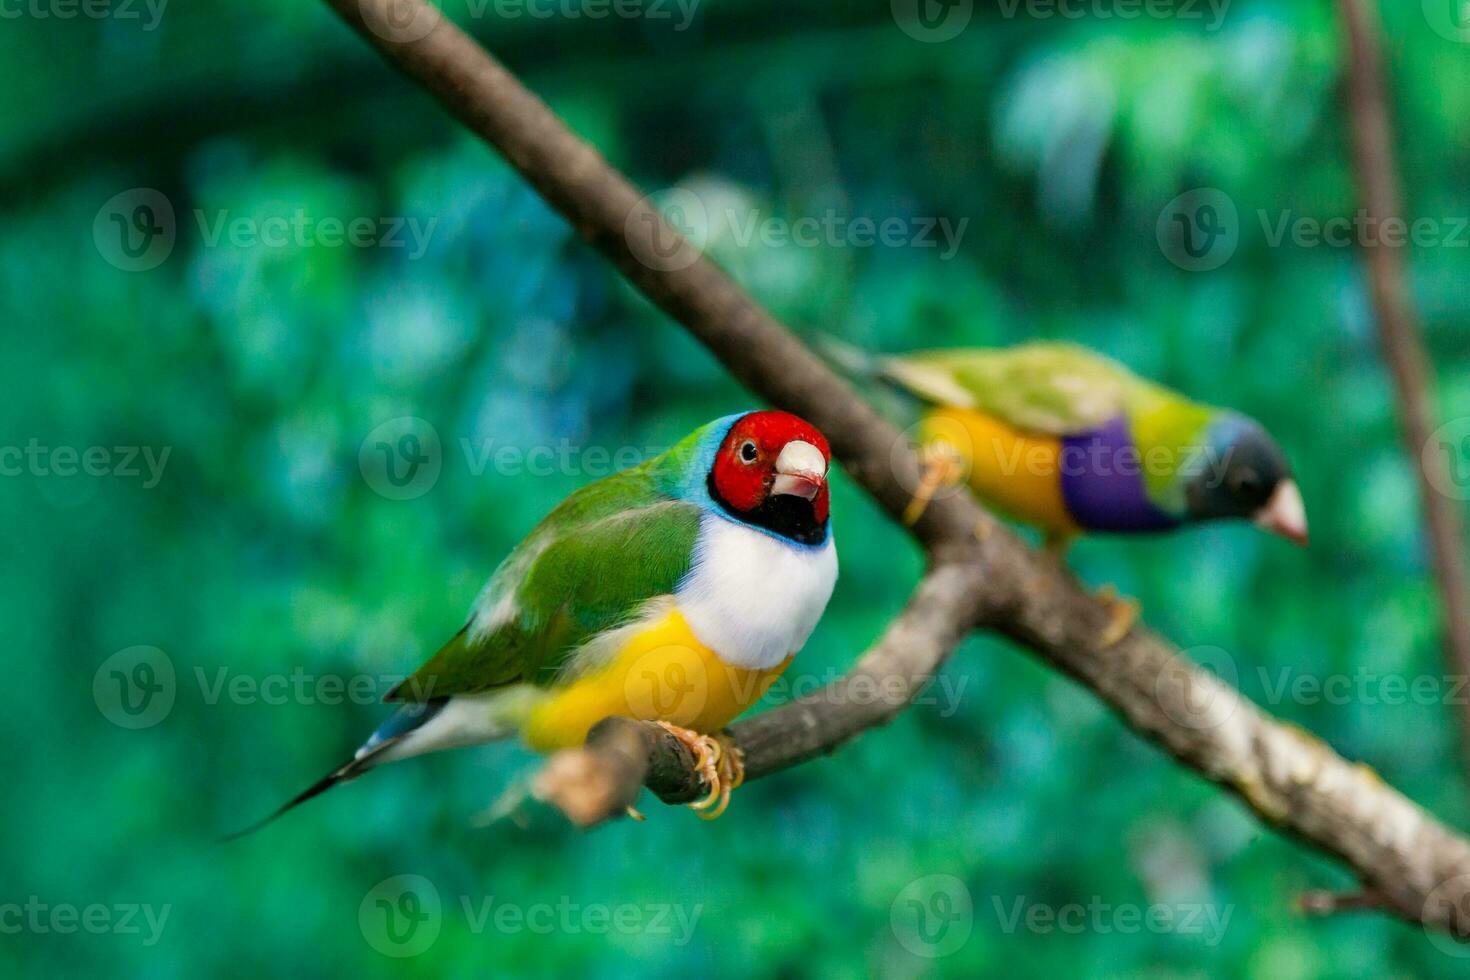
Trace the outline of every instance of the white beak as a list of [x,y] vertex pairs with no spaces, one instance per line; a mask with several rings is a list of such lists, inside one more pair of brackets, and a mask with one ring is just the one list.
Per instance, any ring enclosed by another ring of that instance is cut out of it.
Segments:
[[798,496],[810,500],[816,496],[825,482],[827,469],[827,460],[817,447],[805,441],[793,440],[785,445],[777,458],[775,468],[776,476],[772,486],[771,494],[785,494]]
[[1308,527],[1304,504],[1299,488],[1294,480],[1284,480],[1277,487],[1265,505],[1254,514],[1253,521],[1257,526],[1282,536],[1300,545],[1306,546],[1308,539]]

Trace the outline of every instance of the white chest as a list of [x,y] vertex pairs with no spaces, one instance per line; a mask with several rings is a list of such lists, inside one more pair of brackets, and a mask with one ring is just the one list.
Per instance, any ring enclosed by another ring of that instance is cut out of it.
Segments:
[[837,554],[831,535],[820,549],[799,546],[707,512],[702,518],[692,568],[675,594],[678,607],[698,639],[731,665],[749,669],[767,669],[802,649],[825,610],[838,576]]

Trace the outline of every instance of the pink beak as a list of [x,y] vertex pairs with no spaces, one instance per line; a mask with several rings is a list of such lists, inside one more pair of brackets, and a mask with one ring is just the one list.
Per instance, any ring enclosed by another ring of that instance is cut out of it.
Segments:
[[801,497],[808,500],[814,499],[820,491],[826,480],[827,460],[817,447],[805,441],[793,440],[785,445],[777,459],[775,469],[776,476],[771,488],[772,495],[788,494]]
[[1257,526],[1286,538],[1301,546],[1308,544],[1308,524],[1303,500],[1297,484],[1292,480],[1284,480],[1277,487],[1267,502],[1253,517],[1253,521]]

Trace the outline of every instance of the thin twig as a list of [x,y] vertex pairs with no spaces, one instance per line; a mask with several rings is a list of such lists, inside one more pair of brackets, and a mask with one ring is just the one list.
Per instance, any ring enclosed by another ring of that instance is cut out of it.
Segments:
[[1326,916],[1345,912],[1364,911],[1383,912],[1389,905],[1383,896],[1374,891],[1366,889],[1347,893],[1318,890],[1306,892],[1298,897],[1298,909],[1304,914],[1316,916]]
[[[1351,126],[1356,177],[1369,227],[1380,233],[1359,243],[1380,335],[1380,345],[1393,379],[1400,408],[1400,427],[1406,455],[1417,476],[1430,553],[1442,609],[1444,658],[1450,676],[1470,677],[1470,584],[1464,548],[1464,525],[1456,502],[1437,489],[1449,485],[1447,461],[1439,446],[1430,445],[1437,424],[1433,375],[1407,279],[1402,245],[1382,232],[1387,221],[1401,222],[1403,213],[1382,60],[1377,11],[1367,0],[1338,0],[1349,56],[1346,110]],[[1459,722],[1462,763],[1470,768],[1470,702],[1462,702]]]

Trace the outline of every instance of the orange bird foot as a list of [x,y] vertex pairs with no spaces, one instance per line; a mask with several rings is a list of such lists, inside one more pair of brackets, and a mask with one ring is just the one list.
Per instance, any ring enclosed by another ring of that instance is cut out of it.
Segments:
[[1105,585],[1094,593],[1095,598],[1107,607],[1109,612],[1109,621],[1099,639],[1098,650],[1106,650],[1120,642],[1129,632],[1138,620],[1142,608],[1136,599],[1120,596],[1114,586]]
[[944,444],[934,444],[921,450],[919,456],[923,469],[919,483],[902,516],[905,526],[912,526],[919,520],[936,494],[942,489],[954,485],[963,475],[964,469],[952,448]]
[[680,727],[661,720],[658,725],[688,748],[695,757],[694,770],[708,788],[708,795],[702,800],[688,804],[702,819],[713,820],[722,815],[728,806],[732,791],[743,783],[745,773],[743,752],[728,735],[711,736]]

